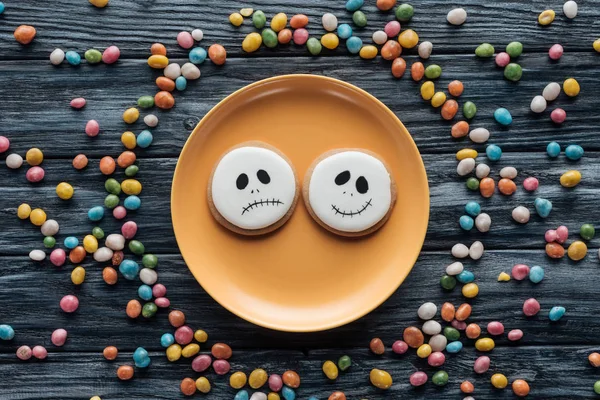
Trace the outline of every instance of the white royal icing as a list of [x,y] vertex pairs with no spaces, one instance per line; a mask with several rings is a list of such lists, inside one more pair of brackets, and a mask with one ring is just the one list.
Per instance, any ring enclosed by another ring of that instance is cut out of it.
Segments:
[[286,160],[274,151],[260,147],[241,147],[233,150],[226,154],[219,162],[214,171],[212,183],[212,201],[219,214],[229,222],[240,228],[250,230],[265,228],[275,223],[286,215],[293,203],[297,188],[293,170]]
[[358,151],[344,151],[330,156],[322,160],[315,166],[310,179],[309,190],[309,203],[313,211],[322,222],[330,227],[343,232],[360,232],[366,230],[375,225],[388,213],[392,202],[391,179],[389,174],[383,163],[378,159],[368,154]]

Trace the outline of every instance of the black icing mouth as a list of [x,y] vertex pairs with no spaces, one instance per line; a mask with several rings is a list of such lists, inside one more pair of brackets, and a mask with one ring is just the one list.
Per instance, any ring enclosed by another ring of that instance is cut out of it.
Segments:
[[365,203],[362,208],[356,211],[350,211],[340,210],[339,208],[332,204],[332,210],[334,210],[336,215],[341,214],[342,218],[346,216],[350,216],[351,218],[356,215],[361,215],[361,213],[365,211],[369,206],[372,206],[371,201],[372,203],[372,198],[365,202]]
[[259,206],[277,206],[285,204],[279,200],[277,200],[273,198],[274,199],[263,199],[257,200],[252,203],[248,203],[248,205],[244,207],[241,215],[244,215],[245,213],[250,211]]

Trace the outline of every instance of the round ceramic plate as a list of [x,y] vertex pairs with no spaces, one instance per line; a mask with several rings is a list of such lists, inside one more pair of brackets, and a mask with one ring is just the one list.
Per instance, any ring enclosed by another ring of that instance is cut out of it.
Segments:
[[[429,193],[425,169],[418,150],[406,128],[386,106],[363,90],[342,81],[315,75],[286,75],[260,81],[234,92],[212,109],[196,127],[182,150],[173,179],[171,207],[175,235],[182,254],[189,268],[203,288],[224,307],[250,322],[277,330],[303,332],[329,329],[351,322],[370,312],[394,293],[414,265],[424,241],[429,215]],[[313,160],[326,151],[338,148],[363,148],[379,154],[389,165],[397,185],[397,203],[387,223],[374,234],[358,239],[343,238],[327,231],[312,219],[300,200],[288,223],[267,236],[247,237],[230,232],[214,219],[208,207],[207,184],[214,164],[225,151],[239,143],[257,139],[276,147],[289,157],[301,180]]]

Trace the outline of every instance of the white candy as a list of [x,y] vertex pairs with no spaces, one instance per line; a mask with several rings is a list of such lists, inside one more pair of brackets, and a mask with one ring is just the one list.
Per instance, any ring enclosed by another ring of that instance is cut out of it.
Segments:
[[149,127],[155,127],[157,126],[159,121],[157,116],[153,114],[149,114],[144,117],[144,123]]
[[45,221],[41,227],[41,233],[45,236],[53,236],[57,234],[59,230],[59,226],[58,222],[52,219],[49,219]]
[[181,68],[179,64],[175,63],[170,63],[164,70],[163,72],[165,77],[175,80],[180,76],[181,76]]
[[490,168],[487,164],[481,163],[482,164],[478,164],[476,168],[476,174],[477,178],[482,179],[488,176],[490,172]]
[[201,74],[200,70],[194,64],[190,63],[185,63],[181,68],[181,73],[186,79],[190,80],[194,80],[199,78]]
[[483,242],[477,241],[473,243],[469,249],[469,256],[474,260],[479,260],[482,256],[484,251],[484,247],[482,243]]
[[46,257],[46,255],[44,251],[40,250],[32,250],[29,254],[29,256],[32,260],[37,261],[43,261]]
[[96,250],[93,255],[94,260],[98,262],[105,262],[109,260],[113,257],[113,252],[110,248],[106,247],[101,247]]
[[384,44],[388,40],[388,36],[387,35],[384,31],[380,30],[373,32],[372,38],[375,43],[380,45]]
[[512,179],[516,178],[516,177],[518,173],[516,168],[512,167],[505,167],[501,169],[499,173],[502,178]]
[[338,20],[336,16],[330,13],[327,13],[322,16],[322,24],[325,30],[330,32],[335,30],[337,28],[338,24]]
[[490,136],[490,133],[487,129],[483,128],[477,128],[470,131],[469,136],[470,140],[476,143],[484,143],[488,140]]
[[467,396],[462,399],[464,400],[475,400],[475,398],[471,396]]
[[454,262],[446,267],[446,271],[445,269],[447,275],[454,276],[459,274],[463,272],[464,268],[463,264],[460,262]]
[[491,218],[487,213],[480,213],[475,219],[475,223],[476,227],[480,232],[484,233],[489,231],[492,223]]
[[65,52],[57,47],[50,55],[50,60],[51,64],[55,65],[59,65],[64,61],[65,57]]
[[467,17],[467,11],[462,8],[456,8],[447,13],[447,20],[450,24],[455,25],[461,25],[466,21]]
[[203,38],[203,31],[199,29],[196,29],[191,32],[191,34],[192,36],[195,41],[201,41]]
[[543,92],[543,96],[546,101],[552,101],[556,99],[559,95],[561,91],[561,87],[559,83],[553,82],[551,83],[550,83],[544,88]]
[[431,55],[433,46],[431,42],[427,41],[426,41],[419,43],[418,49],[418,53],[420,57],[424,59],[428,59]]
[[417,313],[419,317],[420,318],[424,320],[429,320],[433,318],[437,312],[437,307],[434,303],[430,302],[426,302],[420,306],[417,312]]
[[514,208],[512,212],[512,218],[517,222],[524,224],[528,222],[530,218],[530,212],[526,207],[522,206],[517,206],[519,207]]
[[112,234],[108,235],[105,241],[105,245],[109,248],[114,251],[119,251],[123,249],[125,244],[125,238],[123,235],[119,234]]
[[464,176],[472,172],[475,167],[475,159],[471,158],[465,158],[458,163],[457,168],[457,174],[460,176]]
[[563,11],[566,17],[570,19],[576,18],[578,10],[578,6],[576,2],[571,0],[566,2],[563,6]]
[[7,167],[13,169],[17,169],[21,167],[23,163],[23,158],[19,155],[15,153],[11,153],[13,154],[8,155],[6,159],[6,163]]
[[148,268],[143,268],[140,272],[140,279],[144,284],[148,285],[152,285],[156,283],[158,278],[157,276],[157,272],[155,270]]
[[544,112],[547,107],[547,103],[545,98],[540,95],[536,95],[532,100],[530,106],[531,110],[536,113],[540,113]]
[[447,339],[444,335],[440,334],[436,334],[430,338],[428,343],[431,347],[433,352],[434,351],[443,351],[446,347],[447,343]]
[[250,398],[250,400],[267,400],[267,396],[265,393],[259,392],[254,392]]
[[429,320],[423,324],[422,329],[423,333],[424,333],[428,335],[435,335],[440,333],[442,329],[441,325],[437,321]]
[[467,246],[463,244],[459,243],[456,243],[452,248],[451,253],[454,257],[459,258],[464,258],[468,256],[469,254],[469,250]]

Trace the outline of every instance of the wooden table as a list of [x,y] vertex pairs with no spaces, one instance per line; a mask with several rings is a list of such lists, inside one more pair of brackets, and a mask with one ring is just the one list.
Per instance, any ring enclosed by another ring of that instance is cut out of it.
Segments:
[[[128,320],[123,309],[136,294],[138,283],[122,281],[110,288],[101,280],[102,265],[86,259],[87,281],[78,289],[69,281],[70,265],[59,268],[30,261],[28,252],[43,245],[39,229],[16,218],[16,207],[23,202],[43,208],[60,223],[59,244],[68,234],[82,238],[95,225],[85,218],[88,208],[101,204],[106,194],[98,164],[103,155],[117,156],[123,149],[118,137],[124,130],[142,131],[142,121],[127,127],[120,116],[140,95],[155,94],[154,79],[161,74],[145,65],[152,42],[164,42],[173,61],[186,62],[187,52],[176,45],[176,35],[180,30],[204,29],[203,47],[218,42],[228,48],[227,64],[219,68],[207,61],[201,66],[202,77],[175,95],[177,104],[173,110],[157,113],[160,119],[151,148],[138,151],[143,208],[131,214],[140,226],[139,238],[159,259],[158,272],[174,308],[185,310],[190,326],[209,331],[209,343],[228,342],[234,349],[231,368],[248,372],[259,366],[278,373],[294,368],[303,377],[298,399],[315,395],[324,400],[335,390],[344,390],[349,399],[462,398],[458,385],[466,378],[476,383],[476,399],[513,398],[511,390],[495,391],[488,382],[492,370],[531,382],[531,398],[595,398],[592,387],[600,374],[587,364],[587,355],[600,347],[597,238],[589,242],[589,255],[584,261],[550,260],[544,253],[544,231],[565,223],[575,239],[581,223],[598,223],[600,145],[597,94],[600,90],[600,55],[592,51],[592,41],[600,36],[600,0],[582,2],[578,18],[567,20],[561,10],[563,1],[462,1],[470,16],[464,27],[449,26],[444,18],[452,6],[441,0],[415,1],[416,16],[406,25],[434,44],[433,56],[426,62],[442,65],[443,75],[435,84],[440,89],[456,78],[466,83],[461,102],[473,100],[479,109],[471,127],[487,127],[492,133],[490,141],[505,150],[501,161],[490,164],[495,178],[501,166],[515,166],[519,171],[518,186],[526,176],[536,176],[542,184],[536,193],[527,193],[521,188],[510,198],[498,193],[488,200],[468,190],[456,171],[455,151],[470,145],[483,153],[485,146],[450,138],[451,125],[419,97],[419,85],[406,74],[400,81],[391,78],[389,62],[349,56],[344,47],[310,58],[305,48],[292,45],[245,55],[239,46],[245,34],[254,30],[248,20],[239,29],[228,24],[227,15],[245,5],[264,10],[269,18],[277,12],[306,13],[311,19],[309,31],[321,36],[320,15],[333,11],[341,22],[352,22],[343,1],[223,2],[212,0],[112,0],[106,9],[96,9],[83,0],[34,1],[6,0],[7,9],[0,19],[0,133],[11,139],[11,151],[23,155],[33,146],[44,150],[46,177],[40,185],[27,183],[24,167],[16,171],[0,167],[0,323],[10,323],[18,333],[13,341],[0,343],[0,399],[87,399],[96,394],[105,399],[180,399],[179,380],[200,375],[191,371],[189,359],[169,364],[159,343],[160,335],[171,330],[164,310],[151,320]],[[182,261],[171,227],[169,201],[171,179],[179,152],[193,127],[208,110],[230,93],[258,79],[289,73],[323,74],[350,82],[378,97],[396,113],[414,137],[426,165],[431,191],[431,219],[422,254],[407,280],[385,304],[358,321],[335,330],[312,334],[285,334],[256,327],[230,314],[203,292]],[[459,288],[447,293],[438,284],[446,265],[453,261],[449,249],[456,243],[482,240],[487,250],[481,260],[465,262],[481,287],[470,320],[484,326],[495,319],[503,322],[507,329],[522,329],[526,335],[517,343],[497,338],[490,372],[478,377],[471,368],[478,353],[470,340],[464,339],[465,349],[457,355],[448,355],[444,368],[450,376],[448,387],[412,389],[407,379],[412,372],[423,368],[431,378],[434,370],[414,354],[374,356],[368,349],[370,338],[381,337],[388,346],[401,337],[404,327],[420,324],[415,311],[424,301],[464,303]],[[498,52],[513,39],[523,42],[525,50],[518,60],[525,72],[519,83],[507,82],[492,59],[477,59],[472,52],[480,42],[491,42]],[[116,65],[51,66],[47,57],[55,47],[78,51],[119,45],[122,56]],[[529,111],[529,102],[551,81],[561,82],[568,77],[577,77],[583,91],[573,100],[562,94],[542,116]],[[477,200],[493,220],[490,233],[462,232],[457,223],[466,201]],[[529,281],[498,283],[496,277],[517,263],[545,266],[546,278],[537,286]],[[140,345],[151,351],[152,366],[127,383],[116,380],[116,366],[131,363],[131,354]],[[549,159],[544,150],[550,140],[583,145],[586,152],[583,160]],[[321,363],[346,354],[353,358],[353,367],[332,384],[321,374]],[[356,33],[366,41],[394,15],[379,12],[370,0],[364,8],[370,24]],[[49,350],[48,360],[22,362],[15,357],[15,350],[21,345],[44,344]],[[380,392],[367,382],[371,368],[384,368],[394,376],[393,389]],[[235,391],[228,386],[228,379],[208,373],[213,386],[209,399],[232,399]],[[31,46],[20,46],[11,35],[19,24],[33,24],[39,32]],[[581,170],[584,182],[574,189],[564,189],[557,183],[562,172],[573,168]],[[80,310],[72,316],[62,313],[57,304],[64,294],[76,294],[81,300]],[[533,212],[533,201],[538,195],[551,200],[555,206],[549,218],[542,219]],[[492,119],[493,110],[503,106],[510,109],[515,120],[510,128],[502,128]],[[55,194],[55,185],[64,180],[72,183],[77,191],[72,201],[61,201]],[[521,310],[523,300],[536,296],[543,308],[537,317],[525,318]],[[511,210],[518,205],[525,205],[534,213],[526,226],[511,221]],[[66,346],[58,349],[49,342],[52,330],[63,327],[70,331]],[[539,27],[536,15],[551,5],[558,13],[552,26]],[[84,135],[85,122],[93,118],[99,120],[103,132],[94,139]],[[561,126],[554,126],[548,112],[556,107],[565,108],[568,120]],[[553,43],[562,43],[566,53],[558,63],[550,60],[546,52]],[[567,308],[566,316],[557,323],[548,322],[548,310],[557,304]],[[91,158],[87,170],[75,171],[70,161],[79,152]],[[116,362],[104,361],[101,350],[108,345],[116,345],[121,352]],[[69,100],[80,95],[89,101],[82,111],[71,110]],[[100,223],[106,232],[115,232],[120,225],[110,217]],[[409,65],[418,60],[415,49],[403,54]]]

